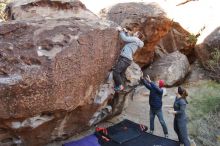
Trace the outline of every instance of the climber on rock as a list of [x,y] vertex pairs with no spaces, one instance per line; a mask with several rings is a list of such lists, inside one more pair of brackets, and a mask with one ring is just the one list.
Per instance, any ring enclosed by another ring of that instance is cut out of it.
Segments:
[[141,83],[143,83],[145,87],[149,89],[150,91],[149,99],[150,109],[150,133],[153,134],[154,130],[154,123],[155,115],[157,116],[161,125],[163,129],[164,134],[167,139],[168,135],[168,130],[165,122],[163,117],[162,106],[162,101],[163,91],[162,87],[164,87],[164,80],[159,80],[157,85],[151,81],[150,76],[149,78],[148,74],[146,78],[141,77]]
[[115,91],[121,91],[125,88],[124,87],[122,83],[122,79],[121,75],[125,73],[126,70],[131,63],[133,59],[133,54],[138,50],[136,49],[141,48],[144,46],[144,42],[142,40],[144,37],[142,33],[138,31],[135,32],[133,29],[133,31],[129,31],[126,29],[124,28],[123,30],[121,27],[117,27],[117,30],[120,31],[120,36],[122,40],[126,43],[123,48],[116,64],[113,69],[113,77],[115,84],[115,88],[114,86]]

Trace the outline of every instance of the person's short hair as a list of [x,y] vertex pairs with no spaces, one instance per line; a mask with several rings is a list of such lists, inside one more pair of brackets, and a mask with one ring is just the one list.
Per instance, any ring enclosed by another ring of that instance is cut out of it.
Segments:
[[132,30],[129,26],[125,26],[125,27],[128,31],[132,31]]

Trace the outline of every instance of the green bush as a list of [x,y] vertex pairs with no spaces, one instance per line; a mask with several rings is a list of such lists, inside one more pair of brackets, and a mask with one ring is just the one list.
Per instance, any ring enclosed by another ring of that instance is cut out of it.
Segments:
[[190,96],[187,113],[189,120],[188,130],[189,130],[190,137],[194,139],[198,145],[209,146],[215,146],[217,142],[216,139],[216,134],[218,133],[215,128],[220,126],[219,118],[220,106],[220,84],[214,81],[200,81],[200,82],[193,85],[189,88],[189,92]]
[[193,34],[191,34],[188,36],[188,40],[190,43],[195,45],[197,41],[197,36]]
[[217,83],[213,81],[206,81],[202,83],[198,85],[197,85],[196,89],[190,93],[191,98],[189,106],[189,112],[190,118],[191,120],[200,118],[204,117],[208,114],[212,112],[215,112],[220,110],[220,84]]
[[209,70],[209,74],[208,75],[213,79],[219,82],[220,82],[220,50],[216,48],[214,50],[210,55],[210,60],[207,61],[207,65],[206,69]]
[[220,86],[217,82],[211,81],[203,81],[198,84],[195,84],[193,88],[190,91],[190,98],[187,112],[189,117],[189,123],[188,128],[190,136],[190,137],[194,139],[198,145],[207,146],[216,146],[218,142],[216,136],[218,133],[218,129],[215,128],[220,126],[220,121],[219,123],[220,117]]

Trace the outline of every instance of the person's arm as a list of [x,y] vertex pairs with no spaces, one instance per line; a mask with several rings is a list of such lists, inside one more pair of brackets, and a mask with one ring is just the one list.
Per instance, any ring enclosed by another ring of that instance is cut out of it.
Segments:
[[141,48],[144,46],[144,42],[139,39],[137,45],[138,43],[138,47]]
[[125,32],[124,31],[120,31],[120,36],[122,40],[129,43],[133,42],[137,42],[137,40],[138,38],[130,36],[127,36]]
[[176,114],[180,114],[184,113],[184,112],[186,108],[186,103],[180,102],[180,110],[175,111],[173,110],[174,111],[169,111],[169,113]]
[[144,86],[150,90],[152,89],[152,88],[148,81],[147,81],[143,78],[142,77],[141,81],[144,85]]
[[160,88],[156,85],[154,84],[156,83],[150,82],[151,87],[155,90],[160,94],[163,94],[163,89]]

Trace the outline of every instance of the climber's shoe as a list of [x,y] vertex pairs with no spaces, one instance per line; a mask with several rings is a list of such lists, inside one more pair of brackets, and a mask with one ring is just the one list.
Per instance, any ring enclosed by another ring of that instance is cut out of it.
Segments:
[[115,86],[114,89],[116,92],[119,92],[124,90],[124,86],[122,85],[118,85],[120,86]]

